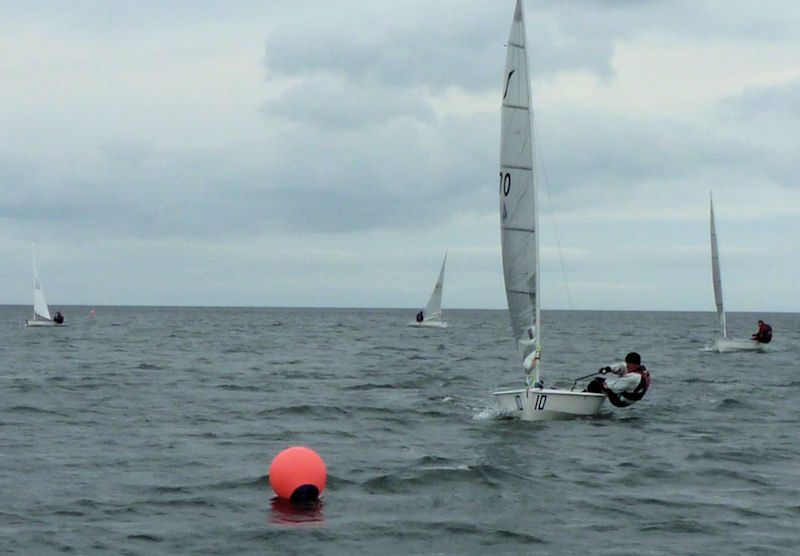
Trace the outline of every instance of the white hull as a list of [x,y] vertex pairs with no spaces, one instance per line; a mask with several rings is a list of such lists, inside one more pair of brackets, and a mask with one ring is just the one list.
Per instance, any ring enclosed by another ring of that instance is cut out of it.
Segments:
[[414,322],[409,322],[408,326],[414,327],[433,328],[447,328],[447,322],[439,320],[428,320],[430,321]]
[[501,414],[525,421],[554,420],[563,420],[594,415],[598,413],[607,397],[603,394],[549,389],[521,389],[495,392],[494,396]]
[[28,319],[24,322],[26,322],[26,326],[31,327],[46,327],[63,326],[67,326],[64,324],[59,324],[53,321]]
[[713,343],[710,347],[710,351],[721,352],[758,351],[765,351],[766,347],[766,344],[748,339],[736,339],[720,338]]

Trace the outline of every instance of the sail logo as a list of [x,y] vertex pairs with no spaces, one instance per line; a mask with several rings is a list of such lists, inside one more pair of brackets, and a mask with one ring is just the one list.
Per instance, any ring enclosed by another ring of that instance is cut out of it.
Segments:
[[511,70],[508,74],[503,98],[504,100],[507,96],[510,80],[515,70]]

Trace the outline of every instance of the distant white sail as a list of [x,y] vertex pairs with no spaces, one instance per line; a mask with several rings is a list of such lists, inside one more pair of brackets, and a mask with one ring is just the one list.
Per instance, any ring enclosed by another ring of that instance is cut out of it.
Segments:
[[34,320],[42,320],[51,321],[52,319],[42,286],[36,261],[35,250],[32,255],[33,263],[34,296],[34,304],[33,308],[34,314]]
[[439,275],[436,283],[425,308],[422,313],[422,318],[412,322],[408,322],[409,326],[419,326],[426,327],[445,328],[448,324],[443,320],[442,307],[442,302],[443,284],[447,253],[445,253]]
[[721,333],[721,337],[715,340],[711,345],[706,347],[711,351],[724,352],[749,351],[764,351],[766,345],[748,338],[735,339],[729,337],[723,300],[718,242],[715,223],[712,195],[709,191],[710,207],[710,231],[712,275],[714,294],[719,326]]
[[442,316],[442,311],[441,306],[442,302],[443,282],[447,255],[445,255],[437,281],[424,311],[424,320],[435,319],[441,320]]
[[712,270],[713,284],[715,300],[719,323],[723,338],[728,338],[726,319],[723,303],[720,265],[714,216],[713,204],[713,200],[710,192],[710,234],[711,248]]
[[36,261],[35,246],[32,245],[33,281],[33,317],[25,321],[27,327],[41,327],[66,326],[63,317],[60,313],[56,313],[56,320],[54,320],[50,313],[42,285]]

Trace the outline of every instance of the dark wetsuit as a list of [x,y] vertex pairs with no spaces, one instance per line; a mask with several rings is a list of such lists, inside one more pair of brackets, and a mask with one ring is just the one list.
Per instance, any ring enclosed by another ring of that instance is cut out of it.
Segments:
[[772,338],[772,329],[770,325],[763,322],[759,327],[757,334],[753,335],[752,339],[765,344],[770,342]]

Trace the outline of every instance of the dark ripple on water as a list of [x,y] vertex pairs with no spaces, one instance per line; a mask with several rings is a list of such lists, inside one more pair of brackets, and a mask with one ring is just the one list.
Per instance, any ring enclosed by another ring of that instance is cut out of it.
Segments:
[[[644,401],[626,410],[607,408],[601,415],[576,421],[534,424],[502,419],[491,408],[491,392],[495,387],[522,385],[504,311],[449,311],[450,328],[434,331],[405,327],[414,311],[382,310],[128,308],[69,308],[70,327],[47,332],[20,329],[29,307],[4,307],[0,314],[10,325],[0,328],[3,360],[0,453],[0,491],[5,496],[0,518],[0,544],[7,553],[310,553],[485,554],[491,552],[566,554],[701,554],[720,553],[795,554],[799,514],[796,427],[800,419],[795,366],[800,317],[790,314],[767,315],[780,334],[766,354],[712,354],[701,349],[714,334],[713,313],[545,312],[548,342],[544,353],[547,384],[569,386],[572,380],[636,348],[653,371],[653,388]],[[317,449],[329,468],[328,485],[318,505],[298,508],[274,498],[266,474],[272,457],[291,444]],[[760,315],[729,315],[731,329],[746,333]]]

